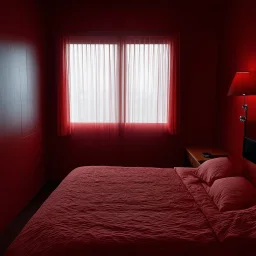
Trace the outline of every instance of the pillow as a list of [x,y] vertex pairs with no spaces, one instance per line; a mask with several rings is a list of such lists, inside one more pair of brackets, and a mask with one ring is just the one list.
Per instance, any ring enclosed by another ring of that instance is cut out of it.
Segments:
[[247,168],[246,174],[246,178],[252,183],[255,188],[256,186],[256,164],[252,163],[253,162],[246,161],[246,168],[247,166],[246,170]]
[[230,159],[226,157],[219,157],[221,158],[216,158],[205,161],[202,165],[199,166],[195,173],[198,177],[209,185],[211,186],[214,181],[218,179],[227,177],[236,176],[242,176],[243,172],[243,167],[242,162],[238,161],[234,161],[234,159]]
[[209,190],[209,194],[221,212],[222,211],[227,211],[243,209],[247,208],[251,206],[255,203],[255,189],[250,182],[243,177],[229,177],[227,178],[219,179],[215,181]]
[[202,185],[207,193],[209,194],[210,188],[206,183],[202,183]]

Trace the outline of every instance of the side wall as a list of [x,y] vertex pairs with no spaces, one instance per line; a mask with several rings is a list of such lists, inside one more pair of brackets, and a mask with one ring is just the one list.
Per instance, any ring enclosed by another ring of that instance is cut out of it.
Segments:
[[0,184],[0,231],[10,222],[33,197],[38,191],[44,183],[43,154],[43,115],[42,106],[43,88],[42,69],[43,65],[42,52],[42,39],[39,33],[41,29],[38,16],[36,16],[37,8],[33,3],[9,0],[7,1],[1,1],[0,8]]
[[[243,97],[227,97],[227,93],[232,81],[234,75],[236,71],[256,71],[256,32],[255,34],[256,20],[255,12],[256,6],[256,1],[246,0],[235,4],[234,2],[227,19],[227,29],[222,41],[220,55],[218,78],[218,88],[217,88],[219,100],[218,104],[219,130],[220,137],[219,144],[232,154],[238,156],[242,156],[243,132],[243,124],[239,120],[239,116],[243,114],[242,103],[243,105]],[[256,97],[251,95],[248,99],[249,110],[248,117],[248,136],[256,140]]]

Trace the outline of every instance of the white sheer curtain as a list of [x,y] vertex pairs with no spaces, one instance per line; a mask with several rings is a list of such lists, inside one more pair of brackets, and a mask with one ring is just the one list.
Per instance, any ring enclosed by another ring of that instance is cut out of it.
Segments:
[[88,44],[70,44],[69,50],[70,52],[69,56],[70,69],[69,78],[71,123],[118,123],[118,84],[119,80],[117,72],[118,70],[117,63],[118,59],[117,44],[106,44],[99,43]]
[[67,60],[69,68],[68,78],[70,99],[70,117],[71,123],[97,123],[101,124],[108,123],[141,124],[168,124],[168,112],[170,81],[170,61],[171,55],[169,39],[158,37],[132,37],[108,43],[104,40],[99,39],[92,41],[85,39],[77,43],[71,42],[67,48],[69,59]]
[[150,38],[146,39],[139,39],[135,38],[127,41],[125,45],[125,77],[126,113],[126,123],[150,123],[154,124],[161,123],[168,123],[168,118],[169,87],[170,83],[170,47],[167,41],[165,40],[156,39],[150,40]]

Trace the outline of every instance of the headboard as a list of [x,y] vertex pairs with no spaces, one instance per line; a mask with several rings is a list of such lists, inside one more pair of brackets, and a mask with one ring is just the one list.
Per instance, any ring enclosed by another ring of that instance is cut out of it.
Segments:
[[244,137],[243,148],[243,157],[248,160],[256,164],[256,141],[247,137]]

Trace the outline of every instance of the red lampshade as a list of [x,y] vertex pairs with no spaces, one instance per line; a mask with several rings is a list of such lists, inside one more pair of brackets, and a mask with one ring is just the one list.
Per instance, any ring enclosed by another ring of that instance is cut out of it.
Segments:
[[250,72],[236,72],[235,76],[230,87],[228,94],[228,96],[232,96],[251,95],[256,95],[256,75]]

